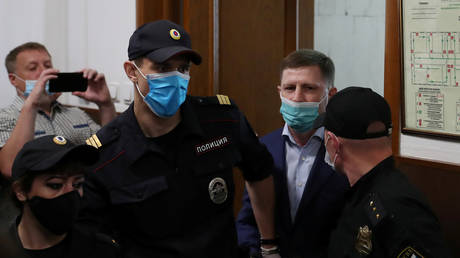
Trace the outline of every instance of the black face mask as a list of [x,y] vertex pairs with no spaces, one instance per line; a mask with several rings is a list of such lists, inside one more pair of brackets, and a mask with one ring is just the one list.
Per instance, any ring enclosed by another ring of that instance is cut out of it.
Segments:
[[81,205],[81,197],[77,191],[72,191],[52,199],[46,199],[41,197],[35,196],[28,201],[30,209],[39,222],[43,226],[51,232],[57,235],[61,235],[69,231],[72,227],[76,218]]

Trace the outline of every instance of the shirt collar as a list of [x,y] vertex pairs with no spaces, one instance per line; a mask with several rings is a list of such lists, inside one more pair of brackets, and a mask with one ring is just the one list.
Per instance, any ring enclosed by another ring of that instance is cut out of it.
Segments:
[[[308,142],[309,142],[313,139],[315,139],[321,142],[322,140],[323,142],[324,134],[324,127],[319,127],[321,128],[316,129],[315,133],[311,136],[307,143],[306,145],[308,145]],[[291,133],[288,128],[288,125],[285,123],[282,133],[282,135],[285,139],[290,141],[291,143],[296,144],[296,143]]]

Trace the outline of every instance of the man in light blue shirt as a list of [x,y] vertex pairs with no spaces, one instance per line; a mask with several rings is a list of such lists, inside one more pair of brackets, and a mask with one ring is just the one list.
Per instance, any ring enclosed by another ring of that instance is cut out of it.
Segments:
[[[342,175],[335,173],[324,161],[325,148],[323,139],[324,128],[316,128],[313,123],[319,115],[324,112],[329,98],[333,96],[337,90],[334,86],[334,66],[332,60],[324,54],[314,50],[304,49],[293,52],[283,59],[280,68],[281,81],[277,88],[281,101],[280,112],[285,122],[285,126],[261,138],[262,143],[266,144],[274,159],[277,170],[274,175],[277,206],[276,207],[276,228],[278,237],[274,239],[260,239],[250,205],[250,201],[246,193],[243,199],[243,206],[237,219],[238,242],[241,248],[250,250],[252,257],[259,255],[260,243],[273,243],[273,249],[278,249],[282,257],[320,257],[326,254],[329,235],[335,224],[343,203],[344,193],[348,188],[346,180]],[[262,247],[261,257],[271,257],[267,253]]]

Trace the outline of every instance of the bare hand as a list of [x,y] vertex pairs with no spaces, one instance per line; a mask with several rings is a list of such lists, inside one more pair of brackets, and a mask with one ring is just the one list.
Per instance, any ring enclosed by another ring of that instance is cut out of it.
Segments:
[[51,68],[52,69],[47,69],[42,72],[37,80],[33,89],[29,95],[26,99],[26,102],[31,104],[34,107],[44,110],[48,110],[52,102],[53,102],[62,94],[60,93],[50,95],[45,91],[45,86],[49,79],[57,78],[57,74],[59,70]]
[[109,90],[103,73],[99,73],[95,70],[91,69],[84,69],[80,72],[83,72],[83,77],[88,79],[88,89],[84,92],[73,92],[72,94],[76,96],[80,97],[88,101],[93,102],[99,106],[110,105],[112,104]]

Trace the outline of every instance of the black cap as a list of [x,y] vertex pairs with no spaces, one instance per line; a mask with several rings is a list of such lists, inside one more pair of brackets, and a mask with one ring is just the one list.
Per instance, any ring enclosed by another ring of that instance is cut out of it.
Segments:
[[98,160],[99,154],[97,149],[89,145],[75,145],[61,136],[48,135],[33,140],[26,143],[17,155],[13,163],[12,170],[12,177],[14,181],[29,171],[43,171],[51,168],[64,158],[70,156],[71,156],[87,165],[92,165]]
[[201,56],[195,51],[191,49],[191,40],[189,35],[183,27],[167,20],[160,20],[153,22],[147,23],[139,27],[132,35],[129,42],[128,51],[129,60],[133,60],[140,57],[146,57],[156,63],[160,63],[164,62],[174,55],[181,54],[187,54],[191,57],[191,61],[197,65],[201,63]]
[[[378,94],[374,92],[369,88],[355,87],[348,87],[335,94],[330,100],[327,106],[325,115],[319,117],[323,126],[328,130],[340,137],[350,139],[364,139],[381,137],[390,135],[392,126],[390,107],[384,98]],[[372,122],[382,122],[386,128],[380,132],[367,133],[368,127]]]

